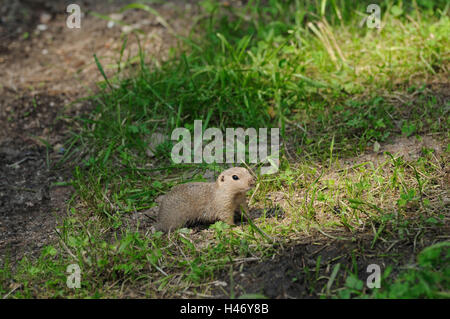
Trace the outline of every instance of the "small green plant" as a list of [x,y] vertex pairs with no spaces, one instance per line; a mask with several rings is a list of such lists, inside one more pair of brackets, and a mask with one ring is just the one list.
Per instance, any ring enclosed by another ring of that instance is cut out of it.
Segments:
[[450,298],[450,293],[449,289],[450,285],[450,242],[442,242],[426,248],[420,252],[417,258],[417,264],[409,269],[402,271],[395,280],[384,283],[379,291],[378,290],[373,293],[373,298]]

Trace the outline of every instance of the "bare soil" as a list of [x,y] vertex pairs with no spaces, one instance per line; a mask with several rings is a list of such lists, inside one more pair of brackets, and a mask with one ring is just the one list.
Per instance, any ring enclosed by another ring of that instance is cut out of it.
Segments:
[[[340,236],[339,241],[318,233],[313,234],[308,238],[304,238],[302,243],[296,243],[280,249],[279,253],[271,259],[260,261],[254,261],[243,264],[241,268],[225,271],[220,275],[218,281],[223,283],[211,293],[216,298],[229,298],[233,294],[237,297],[248,294],[261,294],[269,298],[283,299],[298,298],[317,298],[326,294],[326,287],[329,278],[335,266],[340,263],[339,273],[332,287],[341,286],[345,283],[345,279],[350,273],[356,274],[359,279],[363,280],[366,294],[370,292],[365,283],[370,273],[367,272],[367,267],[372,264],[378,265],[383,273],[388,265],[393,268],[390,277],[394,277],[408,265],[414,265],[416,256],[423,248],[442,241],[448,238],[450,227],[448,226],[418,230],[399,239],[378,242],[372,246],[373,237],[366,233],[352,234],[341,232],[336,232],[326,235]],[[318,265],[319,255],[321,260]]]

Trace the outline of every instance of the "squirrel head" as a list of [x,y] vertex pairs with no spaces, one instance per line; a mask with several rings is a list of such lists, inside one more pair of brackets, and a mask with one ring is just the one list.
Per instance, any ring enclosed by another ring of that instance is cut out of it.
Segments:
[[247,169],[240,167],[234,167],[226,170],[221,173],[217,179],[217,183],[220,188],[225,187],[232,190],[236,193],[241,193],[246,192],[255,186],[256,180]]

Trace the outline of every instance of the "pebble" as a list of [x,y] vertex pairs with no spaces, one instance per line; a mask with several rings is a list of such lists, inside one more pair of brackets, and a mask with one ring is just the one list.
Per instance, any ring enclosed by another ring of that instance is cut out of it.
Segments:
[[37,29],[40,31],[44,31],[48,29],[48,26],[45,24],[39,24],[38,26],[37,24]]

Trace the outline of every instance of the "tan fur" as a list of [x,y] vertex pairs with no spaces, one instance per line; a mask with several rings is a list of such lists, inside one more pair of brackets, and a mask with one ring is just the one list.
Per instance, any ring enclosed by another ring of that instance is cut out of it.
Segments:
[[[220,220],[231,225],[234,225],[234,213],[240,211],[241,204],[247,211],[246,193],[254,186],[255,182],[254,178],[247,169],[239,167],[233,167],[222,172],[216,181],[211,183],[196,182],[183,184],[175,186],[172,190],[163,197],[159,208],[158,221],[155,229],[167,232],[181,227],[185,225],[189,222],[201,221],[206,222],[214,222]],[[231,176],[236,175],[240,178],[236,181]]]

